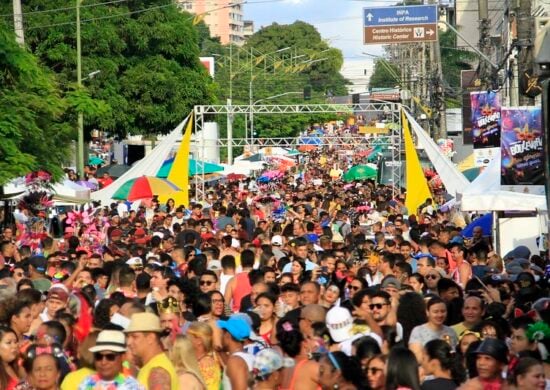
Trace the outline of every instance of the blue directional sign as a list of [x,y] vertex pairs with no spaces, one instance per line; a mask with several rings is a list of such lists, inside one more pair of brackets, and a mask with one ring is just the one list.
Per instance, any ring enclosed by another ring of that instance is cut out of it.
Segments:
[[436,5],[420,5],[418,6],[369,7],[363,9],[364,29],[364,44],[377,44],[432,42],[437,40],[438,9]]
[[364,27],[370,27],[393,25],[426,24],[437,23],[438,19],[437,5],[420,5],[418,6],[405,6],[383,7],[378,7],[364,8]]

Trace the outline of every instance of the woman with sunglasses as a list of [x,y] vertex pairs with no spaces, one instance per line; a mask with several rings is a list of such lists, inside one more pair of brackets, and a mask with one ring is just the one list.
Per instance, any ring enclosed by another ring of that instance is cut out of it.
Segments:
[[378,355],[369,359],[366,365],[365,372],[368,383],[370,390],[385,390],[386,375],[385,377],[386,366],[386,362],[387,358],[386,355]]

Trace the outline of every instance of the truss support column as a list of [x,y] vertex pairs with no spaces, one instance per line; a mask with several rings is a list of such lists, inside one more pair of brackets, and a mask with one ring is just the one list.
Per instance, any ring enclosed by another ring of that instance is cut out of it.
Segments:
[[234,116],[232,108],[232,100],[228,98],[227,103],[228,108],[227,121],[227,136],[228,140],[227,151],[227,161],[228,165],[233,165],[233,122]]

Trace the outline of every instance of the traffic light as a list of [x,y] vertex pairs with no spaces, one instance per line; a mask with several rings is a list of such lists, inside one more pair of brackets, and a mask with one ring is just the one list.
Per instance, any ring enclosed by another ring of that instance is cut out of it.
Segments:
[[310,85],[305,85],[303,91],[303,96],[304,100],[311,100],[312,88]]

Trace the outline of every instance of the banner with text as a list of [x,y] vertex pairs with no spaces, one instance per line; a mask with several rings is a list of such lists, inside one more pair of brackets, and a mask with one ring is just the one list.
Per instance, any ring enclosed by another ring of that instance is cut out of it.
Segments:
[[544,162],[543,139],[541,107],[516,107],[506,108],[502,107],[501,114],[501,186],[503,190],[535,194],[544,194]]
[[498,94],[493,91],[484,91],[480,92],[470,92],[471,110],[472,137],[474,152],[475,166],[480,167],[487,166],[494,157],[500,154],[500,112],[501,108]]

